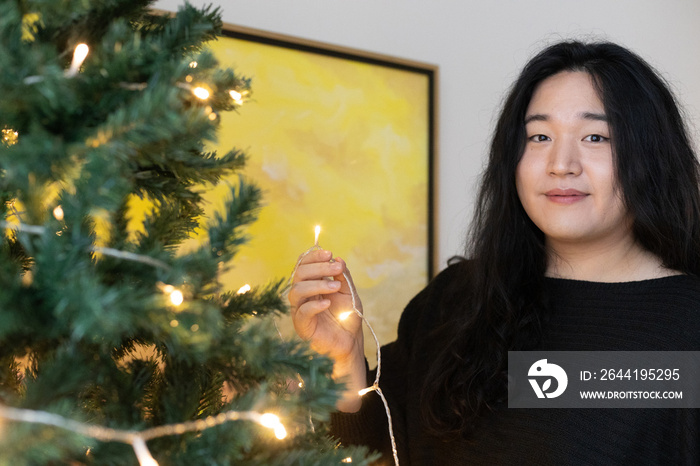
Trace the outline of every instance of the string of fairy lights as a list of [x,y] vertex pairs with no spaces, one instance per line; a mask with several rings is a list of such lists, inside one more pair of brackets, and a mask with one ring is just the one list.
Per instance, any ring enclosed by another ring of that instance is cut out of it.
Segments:
[[[180,423],[164,425],[139,431],[115,429],[76,421],[56,414],[44,411],[14,408],[0,404],[0,419],[26,423],[53,426],[104,442],[120,442],[131,446],[140,466],[158,466],[147,445],[148,441],[156,438],[206,430],[231,421],[251,421],[271,430],[277,439],[285,439],[287,432],[279,417],[275,413],[252,411],[229,411],[202,419]],[[373,391],[379,395],[385,407],[394,462],[398,466],[399,462],[389,405],[379,385],[381,370],[381,353],[379,341],[372,327],[357,306],[356,291],[351,287],[352,309],[339,314],[337,318],[342,321],[354,314],[360,318],[370,331],[376,344],[377,358],[376,377],[372,385],[358,392],[359,397]],[[148,256],[92,245],[89,250],[94,253],[110,256],[124,260],[138,262],[169,270],[168,264]],[[75,47],[71,64],[63,74],[68,79],[77,76],[83,63],[89,54],[88,44],[81,43]],[[195,84],[192,75],[187,75],[184,83],[177,83],[178,87],[188,91],[202,101],[209,100],[212,91],[204,84]],[[16,212],[17,222],[0,221],[0,228],[42,236],[46,231],[43,226],[23,224]],[[158,287],[174,307],[180,306],[186,300],[183,291],[170,284],[158,283]],[[20,137],[17,131],[5,127],[1,132],[1,142],[8,146],[16,144]],[[232,89],[227,92],[236,105],[243,104],[248,92]],[[314,245],[301,255],[294,269],[293,277],[303,258],[314,250],[321,249],[318,241],[320,229],[317,225]],[[140,83],[122,83],[122,87],[134,90],[143,90],[147,85]],[[43,81],[43,76],[30,76],[24,79],[24,84],[31,85]],[[64,214],[60,205],[53,209],[53,216],[60,221]],[[208,105],[204,110],[210,120],[216,120],[217,114]],[[239,294],[249,291],[251,287],[247,285],[238,290]],[[27,271],[23,280],[31,282],[31,272]],[[193,60],[189,65],[193,69],[199,65]],[[353,459],[348,457],[342,463],[351,463]],[[348,274],[343,271],[343,275],[349,283]]]
[[[353,286],[349,286],[351,299],[352,309],[341,312],[335,317],[340,321],[344,321],[354,314],[361,319],[372,335],[376,346],[376,353],[377,363],[375,379],[372,385],[358,391],[358,395],[361,397],[371,392],[376,392],[381,399],[384,406],[387,418],[389,435],[395,466],[399,466],[399,462],[395,436],[393,430],[393,423],[390,409],[386,398],[379,384],[381,373],[381,346],[377,336],[371,325],[362,312],[357,307],[358,300],[356,291]],[[315,240],[314,245],[305,251],[299,258],[294,268],[290,281],[293,279],[301,263],[306,256],[315,250],[323,250],[319,243],[319,237],[321,229],[320,225],[315,226]],[[349,285],[352,283],[346,269],[342,274],[345,280]]]
[[20,422],[47,425],[67,430],[94,439],[107,442],[117,442],[131,445],[141,466],[159,466],[157,462],[150,452],[146,442],[153,439],[167,436],[180,435],[189,432],[200,432],[228,422],[244,420],[254,422],[273,431],[276,438],[283,439],[288,435],[278,416],[272,413],[260,413],[256,411],[229,411],[205,418],[181,423],[164,425],[140,431],[115,429],[76,421],[59,415],[43,411],[13,408],[0,404],[0,418]]

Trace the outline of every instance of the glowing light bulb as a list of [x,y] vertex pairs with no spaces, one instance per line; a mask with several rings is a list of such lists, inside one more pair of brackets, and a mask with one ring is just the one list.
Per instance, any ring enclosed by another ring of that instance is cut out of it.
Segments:
[[321,227],[320,225],[316,225],[315,230],[315,245],[318,246],[319,244],[319,237],[321,229]]
[[2,132],[2,142],[9,146],[16,144],[18,139],[18,132],[15,131],[11,129],[3,129]]
[[87,56],[88,52],[90,51],[90,47],[86,46],[88,45],[86,44],[81,43],[75,46],[75,50],[73,52],[73,60],[77,61],[81,63],[84,61]]
[[75,76],[78,72],[80,67],[83,63],[87,56],[89,52],[89,47],[83,43],[79,43],[75,48],[72,61],[69,69],[66,73],[66,76],[70,77]]
[[88,45],[84,43],[79,43],[76,47],[74,51],[73,60],[78,63],[78,66],[83,63],[89,53],[89,49]]
[[245,285],[238,289],[237,294],[244,294],[251,290],[251,286],[249,284],[245,284]]
[[351,463],[353,462],[351,457],[346,457],[348,458],[345,458],[340,462],[345,463]]
[[282,439],[286,437],[287,433],[278,416],[274,414],[270,413],[264,413],[260,418],[259,423],[265,427],[273,429],[275,435],[278,439]]
[[235,90],[231,90],[230,89],[229,94],[236,104],[240,104],[239,105],[243,104],[243,99],[242,101],[243,96],[242,94]]
[[268,428],[273,428],[275,425],[280,424],[280,420],[278,416],[272,413],[264,413],[263,415],[262,413],[260,420],[260,424]]
[[344,321],[348,319],[353,312],[354,311],[346,311],[344,312],[340,313],[338,317],[340,321]]
[[285,427],[280,423],[273,428],[274,429],[274,433],[277,439],[281,440],[285,438],[287,434]]
[[59,205],[53,210],[53,214],[56,219],[60,221],[62,221],[64,218],[64,212],[61,206]]
[[170,301],[173,305],[177,306],[181,305],[184,301],[184,296],[182,292],[178,289],[171,285],[162,285],[162,291],[169,297]]
[[182,304],[184,300],[184,296],[180,290],[174,290],[170,295],[170,300],[173,305],[178,306]]
[[144,440],[140,437],[137,437],[132,440],[132,446],[140,466],[159,466],[158,462],[154,459],[149,450]]
[[198,86],[199,87],[195,87],[192,91],[194,95],[198,98],[202,100],[207,100],[210,96],[210,92],[206,89],[204,87]]
[[193,61],[189,63],[189,67],[192,68],[197,68],[198,64],[196,61]]
[[372,391],[374,391],[374,387],[368,387],[359,391],[358,390],[358,395],[361,396],[363,396],[368,393]]
[[159,466],[159,464],[153,457],[149,458],[139,459],[140,465],[141,466]]

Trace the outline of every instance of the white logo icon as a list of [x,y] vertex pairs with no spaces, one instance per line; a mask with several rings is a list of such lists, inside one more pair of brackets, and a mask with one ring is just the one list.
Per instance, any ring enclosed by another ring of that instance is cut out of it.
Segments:
[[[547,359],[542,359],[535,362],[529,369],[528,376],[533,377],[548,377],[544,382],[542,386],[538,384],[537,379],[530,378],[529,381],[538,398],[555,398],[561,395],[566,389],[568,382],[568,378],[566,372],[559,366],[555,364],[547,363]],[[557,383],[556,391],[548,392],[551,386],[552,378],[556,379]]]

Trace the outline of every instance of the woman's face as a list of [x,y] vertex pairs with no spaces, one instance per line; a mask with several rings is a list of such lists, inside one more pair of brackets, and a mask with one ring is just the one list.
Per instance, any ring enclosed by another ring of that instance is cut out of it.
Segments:
[[530,218],[544,234],[547,246],[555,248],[569,244],[592,246],[614,246],[617,241],[629,241],[631,234],[631,219],[622,201],[617,188],[609,129],[603,104],[594,88],[590,75],[584,72],[561,72],[544,80],[536,89],[527,109],[525,121],[527,139],[524,152],[516,170],[516,186],[521,203]]

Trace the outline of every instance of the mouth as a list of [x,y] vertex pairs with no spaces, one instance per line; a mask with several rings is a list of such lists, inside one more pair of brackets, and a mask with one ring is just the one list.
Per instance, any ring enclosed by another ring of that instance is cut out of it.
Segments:
[[590,194],[583,192],[579,191],[575,189],[553,189],[545,193],[547,199],[555,203],[562,204],[569,204],[577,202],[586,198]]

